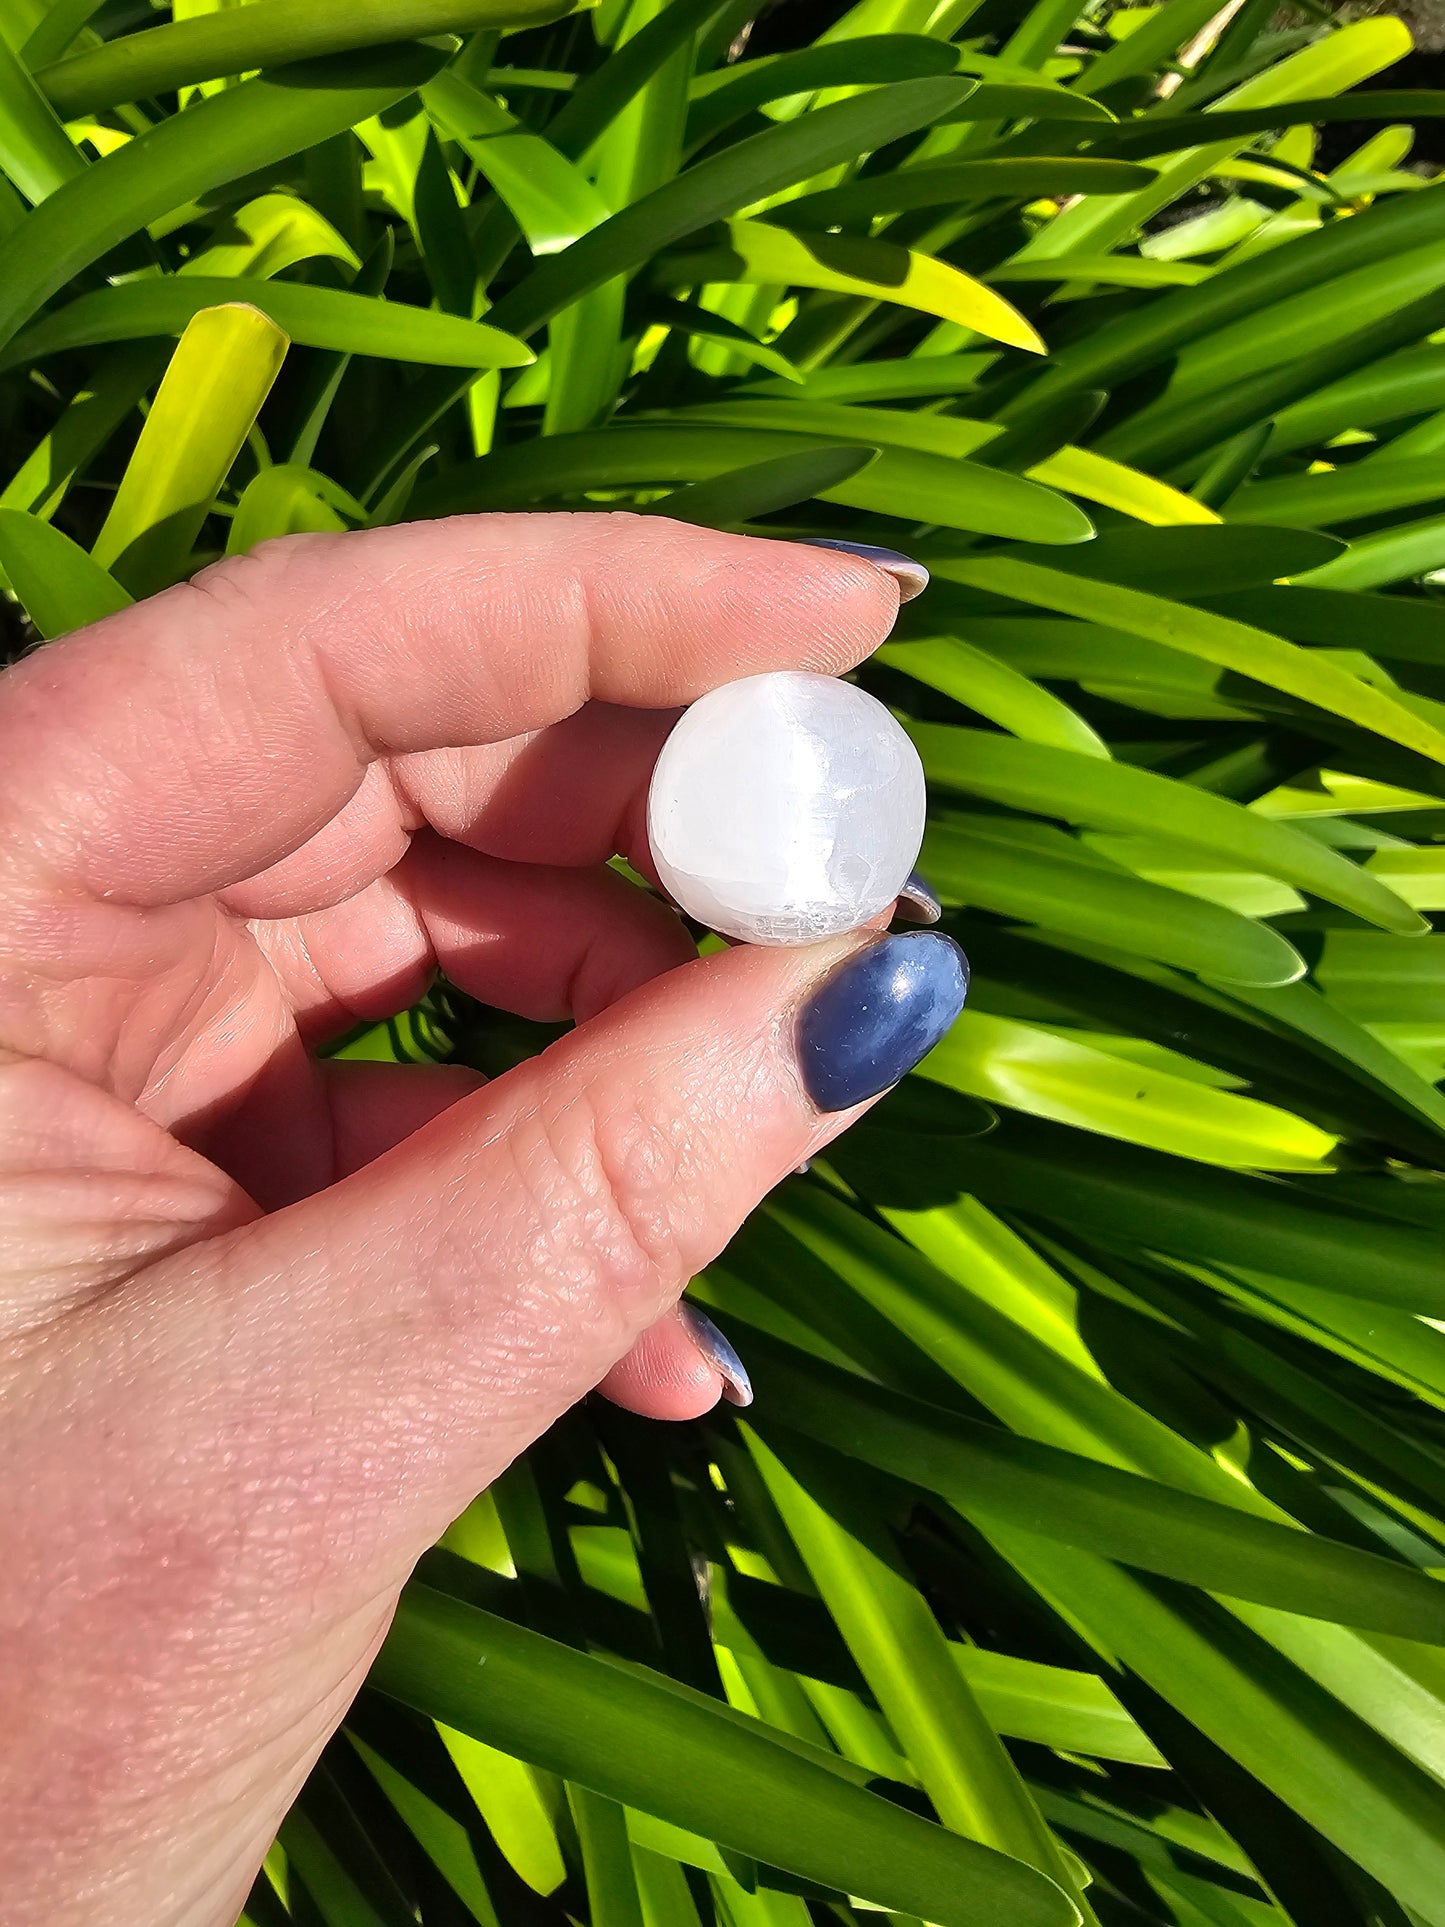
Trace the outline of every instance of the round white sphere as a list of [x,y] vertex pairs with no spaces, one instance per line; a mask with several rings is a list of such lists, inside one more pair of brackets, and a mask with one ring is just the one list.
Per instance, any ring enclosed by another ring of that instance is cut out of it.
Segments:
[[720,934],[761,945],[801,944],[848,931],[890,908],[915,865],[924,830],[926,784],[914,744],[884,705],[859,688],[827,675],[778,671],[745,678],[711,691],[688,708],[665,743],[652,777],[648,815],[649,842],[662,885],[685,911]]

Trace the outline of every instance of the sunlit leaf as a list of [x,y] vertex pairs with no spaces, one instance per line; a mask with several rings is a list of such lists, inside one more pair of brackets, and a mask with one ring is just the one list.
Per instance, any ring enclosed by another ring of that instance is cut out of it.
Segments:
[[0,245],[0,340],[5,340],[65,283],[145,224],[215,188],[291,155],[402,99],[436,69],[441,56],[421,46],[330,60],[313,69],[301,63],[278,79],[253,79],[161,122],[101,160],[41,203]]
[[133,599],[115,578],[70,538],[44,520],[16,508],[0,507],[0,566],[38,633],[46,640],[128,607]]
[[134,33],[42,68],[36,81],[64,119],[71,119],[124,102],[162,93],[182,85],[457,29],[524,24],[566,11],[564,0],[348,0],[344,6],[325,0],[255,0],[245,13],[227,8]]
[[667,277],[676,284],[702,280],[733,280],[801,286],[889,302],[951,321],[1013,346],[1042,353],[1043,342],[1022,315],[983,284],[946,263],[880,239],[815,232],[802,234],[759,220],[733,220],[728,226],[726,243],[699,256],[678,256]]
[[488,325],[441,312],[302,283],[195,274],[126,283],[86,295],[21,334],[0,361],[0,368],[79,346],[181,332],[195,314],[224,302],[243,302],[265,314],[297,344],[424,363],[473,368],[520,367],[534,359],[527,345]]
[[1438,762],[1445,762],[1445,735],[1402,705],[1338,666],[1258,629],[1118,584],[1088,583],[1026,561],[1003,557],[948,561],[940,566],[948,576],[1063,613],[1096,619],[1246,675],[1331,711]]
[[384,1691],[626,1804],[634,1804],[763,1859],[897,1908],[930,1915],[942,1927],[972,1927],[980,1907],[996,1908],[1018,1923],[1071,1923],[1079,1916],[1062,1892],[1031,1869],[922,1820],[775,1745],[763,1730],[725,1720],[705,1703],[618,1669],[426,1589],[413,1589],[401,1609],[375,1677]]
[[592,287],[634,270],[658,250],[782,187],[930,123],[960,99],[963,84],[940,79],[899,82],[861,97],[821,109],[801,120],[760,133],[719,155],[700,162],[591,231],[562,256],[541,264],[497,305],[496,325],[525,336]]
[[134,594],[150,593],[176,579],[278,373],[288,346],[287,336],[254,307],[239,303],[203,308],[192,318],[176,348],[92,554]]

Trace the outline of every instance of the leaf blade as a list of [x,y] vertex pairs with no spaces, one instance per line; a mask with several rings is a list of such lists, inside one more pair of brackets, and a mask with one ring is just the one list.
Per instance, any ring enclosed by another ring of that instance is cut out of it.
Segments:
[[[973,1927],[980,1907],[996,1907],[1022,1927],[1071,1927],[1078,1913],[1059,1889],[1023,1865],[916,1819],[769,1742],[764,1727],[743,1727],[666,1688],[416,1585],[407,1591],[372,1680],[389,1695],[606,1795],[762,1859],[930,1917],[942,1927]],[[726,1795],[702,1783],[728,1760]],[[829,1840],[826,1858],[817,1853],[820,1834]]]

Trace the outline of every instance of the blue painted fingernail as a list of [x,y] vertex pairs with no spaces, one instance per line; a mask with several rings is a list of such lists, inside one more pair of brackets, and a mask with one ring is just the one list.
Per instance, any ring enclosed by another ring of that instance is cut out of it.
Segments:
[[731,1403],[740,1407],[752,1405],[754,1395],[749,1375],[732,1345],[715,1323],[694,1304],[684,1301],[678,1307],[684,1323],[698,1348],[724,1381],[723,1396]]
[[967,994],[970,970],[963,952],[951,938],[933,931],[887,936],[842,962],[817,989],[800,1013],[797,1035],[800,1069],[805,1087],[820,1111],[844,1110],[891,1087],[935,1046],[959,1016]]
[[885,547],[830,538],[804,538],[804,545],[829,549],[857,556],[874,564],[893,576],[899,585],[901,603],[909,602],[924,591],[931,579],[928,569],[914,559]]
[[908,878],[898,894],[896,914],[904,920],[927,925],[937,923],[943,914],[941,901],[923,876],[916,869]]

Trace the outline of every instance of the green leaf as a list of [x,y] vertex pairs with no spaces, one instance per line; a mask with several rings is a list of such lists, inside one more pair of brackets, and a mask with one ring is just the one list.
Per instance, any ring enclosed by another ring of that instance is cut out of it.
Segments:
[[565,0],[312,0],[252,0],[245,11],[224,8],[119,37],[40,69],[35,79],[63,119],[73,119],[198,82],[446,32],[545,21],[566,10]]
[[949,1500],[963,1515],[1015,1527],[1228,1596],[1398,1636],[1440,1641],[1445,1623],[1445,1586],[1408,1566],[1346,1546],[934,1407],[840,1370],[750,1330],[747,1343],[766,1411],[790,1429]]
[[1395,894],[1340,853],[1284,823],[1270,820],[1224,797],[1123,762],[1082,755],[1074,747],[1022,741],[939,725],[915,724],[911,727],[931,781],[1019,809],[1095,828],[1163,837],[1291,884],[1389,930],[1415,933],[1424,924]]
[[1206,112],[1168,116],[1146,116],[1121,122],[1090,137],[1090,150],[1143,157],[1159,152],[1169,152],[1204,141],[1282,131],[1288,127],[1345,122],[1356,124],[1374,121],[1417,121],[1445,117],[1445,90],[1370,90],[1343,96],[1285,100],[1254,108],[1212,108]]
[[166,358],[154,344],[109,355],[74,391],[65,409],[0,492],[0,506],[26,509],[49,520],[78,473],[84,472],[115,431],[134,410],[163,371]]
[[928,453],[964,462],[1001,433],[995,424],[925,411],[914,412],[831,403],[789,393],[788,400],[780,402],[762,399],[704,402],[670,410],[661,419],[673,422],[717,424],[725,427],[802,432]]
[[[304,466],[310,462],[350,363],[348,355],[334,353],[312,358],[312,366],[297,402],[298,423],[291,446],[290,462]],[[351,293],[374,298],[383,294],[395,258],[392,230],[388,227],[370,250],[352,282]]]
[[1191,345],[1179,357],[1170,376],[1168,395],[1172,403],[1214,390],[1269,367],[1296,360],[1361,327],[1380,320],[1445,284],[1445,261],[1438,243],[1431,241],[1298,292]]
[[[1042,80],[984,79],[962,105],[945,116],[945,122],[1033,119],[1044,123],[1114,123],[1117,117],[1105,106],[1072,89]],[[983,73],[983,60],[964,55],[960,62]],[[990,68],[990,72],[1003,73],[1001,65]]]
[[547,138],[561,153],[575,160],[583,156],[659,73],[721,11],[721,0],[668,0],[655,17],[636,27],[620,45],[612,44],[605,59],[580,81],[547,125]]
[[[700,425],[679,421],[670,426],[632,427],[519,443],[473,463],[458,463],[441,479],[418,489],[413,512],[424,517],[577,497],[587,490],[702,480],[764,460],[834,445],[836,438]],[[1031,532],[1037,540],[1078,541],[1090,526],[1072,504],[1021,478],[919,452],[883,449],[875,462],[846,482],[825,491],[824,499],[873,513],[1001,534]]]
[[1367,429],[1435,408],[1445,397],[1445,345],[1404,351],[1332,384],[1281,412],[1277,419],[1265,453],[1270,456],[1329,441],[1346,429]]
[[327,1927],[404,1927],[412,1915],[404,1897],[326,1765],[315,1768],[297,1802],[283,1822],[279,1841],[285,1851],[289,1875],[303,1888]]
[[[1216,111],[1267,105],[1317,93],[1339,93],[1395,63],[1412,48],[1410,33],[1397,18],[1359,20],[1301,48],[1283,60],[1255,74],[1221,98]],[[1241,141],[1206,137],[1203,145],[1185,149],[1158,170],[1152,187],[1114,201],[1086,199],[1063,213],[1026,243],[1026,253],[1035,256],[1057,256],[1080,250],[1105,251],[1125,239],[1236,151]]]
[[275,79],[252,79],[201,102],[119,147],[49,197],[0,243],[0,343],[7,343],[20,326],[71,279],[146,224],[227,183],[298,152],[397,102],[434,72],[442,56],[419,46],[389,49],[291,69]]
[[873,659],[951,697],[1021,738],[1107,759],[1108,747],[1083,717],[1052,693],[1003,662],[959,638],[950,637],[884,646]]
[[611,217],[558,256],[537,266],[493,310],[495,324],[509,331],[526,336],[583,294],[618,276],[631,273],[662,248],[776,190],[931,123],[963,96],[964,83],[942,79],[900,82],[810,113],[797,122],[772,128],[698,164]]
[[1397,509],[1445,499],[1445,482],[1439,461],[1425,456],[1396,461],[1390,460],[1386,449],[1379,458],[1330,471],[1277,477],[1245,485],[1230,497],[1228,514],[1232,521],[1284,524],[1305,528],[1329,527],[1345,521],[1385,514]]
[[[960,393],[975,387],[993,358],[987,354],[945,355],[817,368],[804,374],[801,395],[808,400],[865,403],[882,400],[922,398]],[[794,383],[757,382],[737,392],[747,396],[787,396],[795,393]]]
[[464,1824],[393,1764],[375,1751],[354,1732],[347,1736],[427,1857],[437,1866],[480,1927],[501,1927]]
[[1241,374],[1223,386],[1196,397],[1153,404],[1100,438],[1101,451],[1135,464],[1173,466],[1274,415],[1303,396],[1314,394],[1340,377],[1409,346],[1445,324],[1445,289],[1438,288],[1318,349],[1252,374]]
[[1124,287],[1195,287],[1211,278],[1212,269],[1185,262],[1116,255],[1092,255],[1073,253],[1063,257],[1008,261],[990,270],[988,278],[992,283],[1081,282]]
[[94,560],[111,569],[131,593],[145,596],[181,577],[200,529],[273,384],[288,346],[286,335],[253,306],[231,304],[203,309],[190,321],[174,353],[93,550]]
[[1164,1760],[1099,1675],[1031,1661],[982,1647],[953,1644],[952,1655],[997,1731],[1003,1735],[1103,1758],[1117,1758],[1141,1766],[1164,1766]]
[[454,70],[446,70],[424,87],[422,99],[436,126],[474,161],[518,224],[534,255],[556,253],[608,218],[609,209],[594,185],[551,142],[531,131],[488,96],[469,86]]
[[646,302],[643,312],[648,320],[693,339],[723,344],[744,361],[755,366],[772,370],[784,380],[786,393],[799,388],[804,380],[802,373],[778,351],[760,341],[739,324],[710,309],[659,297]]
[[1129,471],[1091,458],[1087,451],[1061,450],[1032,469],[1021,490],[1008,470],[969,463],[968,457],[998,437],[997,425],[948,416],[833,404],[804,398],[782,404],[765,399],[705,403],[669,411],[660,420],[809,433],[879,446],[900,476],[910,467],[902,451],[949,458],[954,476],[954,495],[961,500],[970,488],[984,493],[974,513],[990,515],[996,533],[1020,532],[1025,523],[1045,524],[1049,544],[1085,542],[1093,528],[1081,511],[1055,496],[1048,510],[1031,484],[1043,482],[1046,474],[1062,474],[1083,485],[1079,492],[1141,500],[1150,488],[1145,478],[1136,478],[1144,487],[1132,488]]
[[1336,590],[1291,586],[1253,590],[1247,597],[1227,592],[1207,599],[1209,605],[1228,615],[1258,614],[1277,633],[1299,641],[1361,650],[1384,657],[1445,666],[1445,611],[1429,603]]
[[527,345],[495,328],[451,314],[321,286],[263,279],[181,275],[127,282],[94,291],[57,310],[17,337],[0,357],[0,369],[21,365],[49,354],[110,341],[181,333],[198,312],[229,302],[245,303],[265,314],[298,345],[433,365],[470,368],[521,367],[535,359]]
[[1421,1231],[1333,1206],[1324,1180],[1295,1185],[1253,1178],[1101,1140],[1058,1126],[1014,1116],[988,1137],[969,1142],[962,1186],[1004,1209],[1035,1215],[1107,1241],[1173,1253],[1192,1262],[1218,1263],[1265,1271],[1352,1297],[1400,1307],[1437,1318],[1445,1314],[1445,1295],[1436,1240]]
[[1194,37],[1214,21],[1218,11],[1208,0],[1166,0],[1165,4],[1155,6],[1133,25],[1131,31],[1095,57],[1074,84],[1075,90],[1091,97],[1127,78],[1147,73],[1156,65],[1181,52]]
[[242,493],[231,524],[227,545],[228,554],[244,553],[262,541],[297,532],[333,532],[366,524],[366,510],[326,476],[298,464],[275,464],[259,470]]
[[1067,1551],[1031,1534],[998,1531],[991,1535],[1013,1562],[1073,1624],[1161,1695],[1190,1724],[1254,1776],[1240,1789],[1246,1802],[1257,1799],[1259,1781],[1302,1815],[1325,1839],[1398,1893],[1409,1895],[1420,1918],[1435,1927],[1445,1871],[1445,1843],[1439,1823],[1438,1784],[1338,1702],[1309,1672],[1272,1652],[1262,1640],[1218,1611],[1072,1549]]
[[1349,930],[1326,932],[1315,976],[1332,1003],[1364,1020],[1427,1018],[1440,1016],[1445,995],[1445,940],[1433,936],[1416,943]]
[[0,38],[0,168],[32,203],[38,203],[65,183],[84,172],[86,164],[19,57]]
[[969,1010],[919,1067],[921,1075],[983,1100],[1179,1156],[1232,1167],[1265,1170],[1319,1170],[1336,1147],[1338,1139],[1290,1113],[1252,1099],[1202,1088],[1197,1081],[1154,1070],[1040,1027]]
[[1152,476],[1090,449],[1066,445],[1025,469],[1031,479],[1095,502],[1153,526],[1204,525],[1217,520],[1213,509]]
[[[703,145],[744,116],[772,102],[824,88],[855,84],[872,85],[914,78],[949,75],[956,71],[957,55],[948,45],[918,34],[864,34],[761,60],[739,62],[704,76],[694,86],[687,127],[688,145]],[[959,96],[966,100],[970,87]]]
[[1062,832],[1007,819],[948,814],[929,826],[922,859],[925,872],[944,903],[978,907],[1097,943],[1104,943],[1227,982],[1270,985],[1292,982],[1304,972],[1303,959],[1277,931],[1221,907],[1151,883],[1109,863]]
[[121,585],[68,536],[36,516],[12,507],[0,507],[0,565],[39,635],[48,640],[116,612],[129,605],[133,599]]
[[644,1927],[642,1904],[637,1888],[629,1842],[626,1810],[585,1787],[573,1784],[568,1786],[568,1797],[579,1839],[589,1902],[591,1927]]
[[83,33],[87,24],[99,10],[103,0],[54,0],[35,25],[19,49],[22,59],[33,70],[58,58]]
[[781,1518],[871,1691],[945,1826],[1032,1865],[1067,1891],[1072,1884],[1068,1867],[1011,1760],[982,1712],[929,1607],[917,1589],[895,1569],[883,1533],[872,1528],[837,1473],[848,1470],[787,1442],[781,1456],[745,1426],[743,1433]]
[[1162,529],[1113,528],[1068,558],[1018,556],[1053,565],[1129,588],[1186,600],[1248,585],[1270,585],[1284,575],[1318,566],[1343,552],[1338,539],[1292,528],[1219,525]]
[[1298,578],[1301,582],[1314,587],[1361,590],[1371,589],[1424,576],[1445,567],[1445,514],[1437,514],[1402,526],[1357,537],[1344,554]]
[[409,1705],[608,1797],[633,1805],[766,1862],[886,1905],[925,1916],[942,1927],[974,1927],[985,1909],[1022,1927],[1069,1927],[1079,1916],[1063,1893],[1030,1868],[924,1821],[776,1745],[763,1725],[740,1724],[662,1682],[615,1667],[425,1588],[410,1587],[372,1674],[372,1685]]
[[[1185,345],[1295,293],[1408,249],[1445,238],[1445,195],[1399,197],[1212,276],[1201,288],[1188,288],[1119,319],[1061,350],[1048,371],[1000,412],[1010,420],[1032,412],[1064,390],[1113,386],[1124,374],[1139,375]],[[1354,98],[1339,104],[1357,114],[1361,102]]]
[[714,527],[729,527],[806,502],[847,481],[876,460],[877,451],[852,445],[838,448],[821,448],[764,460],[679,489],[651,506],[651,511],[679,520]]
[[181,275],[252,276],[268,278],[302,261],[323,258],[336,260],[355,270],[361,265],[355,251],[326,218],[292,194],[265,194],[235,210],[229,210],[210,243],[189,255],[178,271]]
[[1124,193],[1148,184],[1150,170],[1124,163],[1066,157],[1029,157],[968,160],[865,177],[846,185],[802,197],[773,212],[773,220],[791,227],[822,229],[914,208],[950,205],[1000,197]]
[[1084,581],[1051,568],[1005,556],[946,560],[934,568],[949,578],[1066,614],[1099,621],[1229,669],[1292,695],[1436,761],[1445,763],[1445,734],[1399,703],[1336,665],[1260,629],[1117,584]]

